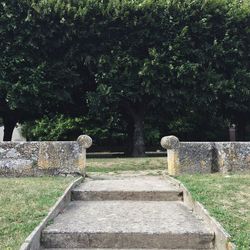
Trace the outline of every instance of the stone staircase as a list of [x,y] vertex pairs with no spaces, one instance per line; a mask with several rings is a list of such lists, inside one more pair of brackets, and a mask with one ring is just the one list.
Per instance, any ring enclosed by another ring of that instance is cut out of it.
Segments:
[[64,211],[55,218],[52,224],[48,225],[42,232],[41,243],[44,249],[56,250],[63,249],[100,249],[192,249],[214,249],[214,233],[210,231],[206,224],[191,211],[182,201],[182,192],[170,180],[160,176],[130,176],[122,177],[117,176],[100,179],[94,179],[88,178],[78,187],[72,191],[72,200]]

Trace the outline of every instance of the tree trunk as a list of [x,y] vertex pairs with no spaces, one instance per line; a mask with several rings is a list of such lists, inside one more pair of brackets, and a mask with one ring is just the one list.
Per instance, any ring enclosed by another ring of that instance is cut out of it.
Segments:
[[133,150],[133,146],[134,130],[134,123],[132,119],[132,122],[130,117],[127,117],[128,122],[127,131],[127,139],[125,152],[126,156],[132,156]]
[[141,114],[135,114],[134,117],[134,124],[133,141],[133,147],[132,156],[135,157],[141,157],[145,156],[145,150],[144,133],[144,116]]
[[14,128],[15,128],[17,122],[11,118],[5,117],[3,119],[4,130],[4,134],[3,141],[11,141]]
[[243,115],[239,117],[238,120],[237,136],[238,137],[237,140],[240,141],[244,141],[246,136],[246,119],[244,119],[245,115],[246,114],[241,114]]
[[134,157],[141,157],[145,156],[145,152],[144,131],[144,121],[146,109],[145,110],[145,105],[141,103],[136,103],[132,104],[126,100],[121,103],[121,107],[124,112],[126,119],[128,122],[127,130],[128,136],[128,147],[126,152],[128,155],[132,155]]

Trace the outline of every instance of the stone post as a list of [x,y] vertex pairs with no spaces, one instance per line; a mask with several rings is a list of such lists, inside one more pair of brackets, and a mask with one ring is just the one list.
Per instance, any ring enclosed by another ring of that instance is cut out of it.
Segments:
[[236,141],[236,126],[237,125],[233,124],[229,127],[229,135],[230,141]]
[[180,145],[179,140],[177,137],[173,136],[166,136],[161,139],[161,146],[167,150],[168,164],[168,174],[174,176],[176,176],[180,174],[180,166],[179,151],[179,147]]
[[80,151],[79,154],[79,173],[83,175],[85,175],[86,169],[86,149],[90,147],[91,147],[92,143],[92,138],[87,135],[80,135],[77,140],[77,141],[79,144]]

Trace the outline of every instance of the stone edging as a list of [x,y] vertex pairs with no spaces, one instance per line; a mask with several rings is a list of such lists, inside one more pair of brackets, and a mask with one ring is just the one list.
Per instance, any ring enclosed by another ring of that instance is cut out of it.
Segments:
[[31,176],[71,174],[84,176],[86,171],[86,151],[92,144],[92,138],[86,135],[80,135],[76,141],[40,141],[18,142],[0,142],[0,176],[12,176],[16,177],[23,176]]
[[25,240],[23,244],[21,246],[20,250],[39,250],[40,248],[40,239],[42,230],[46,227],[46,225],[58,215],[68,204],[71,200],[71,193],[72,189],[76,187],[78,185],[83,181],[83,177],[80,177],[72,183],[69,186],[58,200],[55,205],[51,208],[48,214],[42,221],[31,233]]
[[192,198],[191,194],[188,190],[181,182],[170,176],[166,175],[165,177],[168,178],[180,188],[183,192],[183,200],[184,204],[191,208],[193,212],[201,218],[209,225],[210,229],[214,232],[215,236],[215,238],[214,245],[216,250],[236,250],[236,246],[231,241],[231,237],[225,230],[222,226],[216,219],[212,217],[202,204],[196,201]]
[[220,172],[224,173],[240,171],[246,171],[250,170],[250,142],[204,142],[180,142],[178,138],[174,136],[164,136],[161,140],[161,146],[167,150],[168,160],[168,173],[173,176],[177,176],[186,173],[190,174],[197,173],[203,173]]

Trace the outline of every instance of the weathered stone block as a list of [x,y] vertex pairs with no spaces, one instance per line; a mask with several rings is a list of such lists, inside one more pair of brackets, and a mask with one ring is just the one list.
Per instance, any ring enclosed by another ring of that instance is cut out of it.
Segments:
[[179,153],[180,169],[180,173],[191,173],[189,174],[198,173],[211,173],[212,167],[213,156],[212,153],[212,144],[208,142],[181,142],[180,144]]
[[184,142],[178,143],[178,138],[173,136],[167,136],[162,138],[161,143],[162,146],[167,149],[168,157],[168,173],[171,175],[177,175],[185,173],[193,174],[194,173],[202,173],[221,172],[225,173],[233,171],[237,171],[250,170],[250,142]]
[[37,160],[39,148],[39,143],[41,142],[1,142],[0,145],[0,159],[12,159],[27,158],[31,160]]
[[38,142],[3,142],[5,143],[0,143],[0,175],[9,176],[19,176],[28,175],[32,176],[34,175],[34,171],[36,164],[38,158],[39,144]]
[[50,170],[51,172],[60,173],[74,173],[79,172],[78,165],[79,167],[79,160],[80,148],[78,143],[76,142],[41,142],[40,145],[38,159],[38,168],[45,170]]
[[216,161],[216,166],[218,170],[219,171],[225,173],[233,171],[237,171],[250,170],[250,142],[217,142],[215,143]]
[[51,141],[43,142],[0,142],[0,175],[7,176],[34,176],[48,174],[56,175],[57,174],[74,174],[79,173],[83,175],[85,174],[86,158],[86,148],[90,147],[92,143],[92,139],[87,134],[79,137],[78,141],[66,142],[55,142]]

